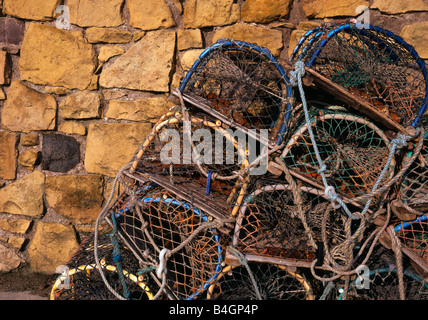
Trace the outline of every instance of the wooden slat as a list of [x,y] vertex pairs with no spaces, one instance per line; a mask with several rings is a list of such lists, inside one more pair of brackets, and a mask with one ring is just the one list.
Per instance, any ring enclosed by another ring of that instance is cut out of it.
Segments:
[[[364,114],[370,118],[380,123],[389,129],[403,133],[405,133],[405,129],[398,123],[391,119],[364,100],[348,91],[317,72],[311,68],[305,67],[305,78],[317,85],[321,89],[331,94],[352,108]],[[294,68],[289,62],[283,66],[289,70],[294,70]]]
[[[218,119],[227,125],[235,129],[239,130],[243,132],[254,139],[266,145],[271,149],[275,146],[266,140],[262,140],[261,136],[254,131],[255,130],[251,131],[244,127],[229,119],[217,111],[212,109],[207,103],[209,101],[200,97],[193,96],[186,93],[182,93],[183,100],[195,106],[211,115],[217,119]],[[175,94],[177,93],[172,93]]]
[[229,207],[224,199],[220,197],[214,198],[210,196],[206,196],[200,185],[188,181],[183,179],[183,183],[180,183],[178,176],[173,178],[177,181],[173,184],[169,179],[169,177],[159,175],[138,173],[131,174],[127,172],[124,172],[125,175],[144,183],[151,181],[159,185],[173,193],[193,206],[201,210],[205,213],[217,219],[226,219],[229,215]]

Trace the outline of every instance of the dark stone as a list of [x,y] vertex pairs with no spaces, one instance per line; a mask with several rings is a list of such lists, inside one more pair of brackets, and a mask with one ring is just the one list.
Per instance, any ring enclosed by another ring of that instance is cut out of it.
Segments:
[[43,134],[42,161],[42,170],[47,170],[55,172],[60,172],[64,173],[72,169],[79,163],[80,159],[80,146],[78,142],[72,137],[64,135],[58,134]]
[[0,49],[1,49],[15,53],[18,51],[23,40],[25,32],[25,26],[24,22],[14,18],[10,17],[0,17]]

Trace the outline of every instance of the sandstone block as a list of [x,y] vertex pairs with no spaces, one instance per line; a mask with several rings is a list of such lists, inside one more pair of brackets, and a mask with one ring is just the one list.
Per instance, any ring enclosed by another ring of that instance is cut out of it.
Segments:
[[152,97],[143,99],[129,100],[113,100],[109,102],[109,108],[106,113],[106,117],[114,119],[132,120],[133,121],[146,122],[148,121],[155,122],[174,105],[167,97],[162,96],[160,97]]
[[22,80],[26,80],[36,84],[64,87],[66,88],[84,90],[89,86],[96,66],[96,59],[94,49],[83,36],[82,32],[76,31],[61,30],[53,26],[31,23],[27,31],[21,49],[21,56],[19,62],[19,67]]
[[52,20],[55,14],[56,7],[60,5],[61,0],[47,0],[39,1],[31,0],[33,1],[23,0],[3,0],[3,12],[8,15],[14,16],[22,19],[37,20],[45,21],[48,20]]
[[117,45],[110,46],[106,45],[106,46],[101,47],[98,57],[98,58],[101,62],[105,62],[109,60],[111,58],[115,56],[123,54],[125,51],[124,49]]
[[134,32],[133,41],[136,42],[142,39],[146,33],[146,31],[136,31]]
[[154,30],[162,28],[168,28],[172,27],[176,25],[173,16],[169,7],[165,0],[156,1],[148,0],[128,0],[127,3],[129,10],[130,16],[130,20],[129,22],[132,27],[144,30]]
[[180,62],[181,66],[184,72],[187,72],[191,68],[195,61],[199,58],[200,54],[205,50],[203,49],[194,49],[192,50],[188,50],[181,55]]
[[359,6],[363,5],[367,7],[370,5],[368,1],[358,0],[344,0],[340,1],[334,0],[301,0],[302,6],[305,13],[308,18],[322,18],[342,16],[348,16],[352,17],[357,16],[360,12],[357,13],[356,10]]
[[59,125],[58,131],[63,132],[67,134],[75,134],[83,136],[86,134],[86,129],[84,125],[74,121],[66,121]]
[[38,145],[40,141],[39,140],[39,135],[37,134],[31,133],[29,134],[23,135],[20,140],[20,144],[25,147],[34,146]]
[[12,249],[5,246],[0,243],[0,272],[8,272],[17,268],[18,268],[21,263],[25,262],[22,258],[18,256],[16,252]]
[[53,130],[55,127],[57,105],[55,100],[52,96],[41,93],[28,87],[19,81],[14,81],[11,85],[4,106],[2,114],[2,123],[3,127],[12,131],[16,131],[29,132],[33,130]]
[[90,43],[126,43],[130,42],[133,38],[133,34],[129,31],[112,28],[105,28],[94,27],[86,29],[86,34],[87,38]]
[[63,118],[68,119],[82,119],[99,118],[100,114],[101,98],[99,93],[87,90],[83,91],[77,92],[66,97],[59,105],[59,113]]
[[10,248],[12,248],[18,251],[20,251],[26,239],[27,238],[13,236],[9,238],[7,242]]
[[203,47],[202,36],[200,29],[187,29],[183,30],[181,29],[177,31],[177,46],[179,51],[190,49],[198,48],[202,48]]
[[222,26],[238,22],[240,18],[240,8],[239,4],[232,0],[219,0],[215,1],[207,0],[188,0],[185,5],[183,17],[184,25],[185,28],[196,28],[214,26]]
[[242,24],[235,24],[221,29],[214,34],[212,41],[215,42],[222,38],[226,38],[250,42],[269,49],[274,56],[279,56],[281,51],[283,47],[283,41],[282,32],[278,30],[274,30],[250,25]]
[[120,169],[126,164],[132,160],[131,158],[137,148],[146,137],[151,129],[151,124],[147,123],[114,123],[96,124],[94,123],[89,126],[87,139],[87,143],[85,157],[85,168],[88,173],[95,173],[115,177]]
[[15,233],[26,233],[28,230],[31,224],[31,220],[21,219],[10,219],[4,218],[6,219],[0,219],[0,229],[1,229],[8,232]]
[[64,175],[62,176],[50,176],[46,178],[45,188],[46,192],[46,199],[50,207],[56,210],[56,212],[62,215],[75,224],[93,224],[102,208],[103,196],[103,180],[101,176],[87,175]]
[[1,131],[0,134],[0,178],[5,179],[9,179],[11,180],[16,178],[16,162],[17,150],[16,148],[18,140],[18,136],[17,134],[5,131]]
[[85,27],[113,27],[118,26],[124,23],[124,19],[121,13],[121,11],[124,0],[103,0],[102,2],[95,0],[68,0],[70,19],[70,23]]
[[111,66],[102,70],[99,81],[101,87],[110,88],[115,87],[147,91],[168,92],[169,90],[170,75],[173,61],[176,35],[174,31],[160,30],[147,33],[144,38],[135,44],[127,51],[115,60]]
[[71,256],[78,248],[78,244],[75,229],[70,225],[64,225],[60,223],[39,221],[37,224],[34,236],[29,245],[28,252],[30,259],[31,271],[45,273],[55,273],[57,266],[66,264],[66,263]]
[[29,170],[34,170],[35,166],[36,166],[40,159],[40,152],[36,150],[25,150],[19,155],[18,160],[19,164],[23,167]]
[[246,0],[243,5],[241,11],[241,17],[244,21],[248,22],[267,23],[275,20],[280,18],[284,18],[288,16],[291,9],[292,0]]
[[413,45],[415,49],[419,55],[422,59],[428,59],[428,21],[422,22],[404,26],[401,31],[400,36],[407,42],[411,45]]
[[379,9],[382,13],[391,14],[400,14],[409,12],[422,11],[428,11],[428,4],[423,0],[402,0],[398,1],[390,0],[374,0],[370,8],[375,9]]
[[36,171],[0,189],[0,212],[35,217],[42,215],[44,208],[43,201],[45,176],[41,171]]

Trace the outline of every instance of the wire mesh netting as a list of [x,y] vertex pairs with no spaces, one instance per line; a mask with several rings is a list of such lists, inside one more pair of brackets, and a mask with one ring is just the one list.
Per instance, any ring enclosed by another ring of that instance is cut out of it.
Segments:
[[413,48],[406,43],[400,38],[388,31],[375,26],[371,26],[367,28],[360,28],[355,24],[349,23],[329,28],[325,28],[323,34],[317,34],[305,53],[296,57],[322,75],[368,102],[386,116],[405,126],[417,123],[418,116],[425,111],[427,100],[426,89],[426,68],[424,62],[417,55]]
[[408,250],[409,250],[412,256],[418,264],[424,265],[428,265],[428,216],[424,214],[412,221],[406,222],[402,222],[394,226],[394,230],[397,232],[397,236],[400,240],[403,246]]
[[[345,197],[353,198],[369,193],[380,175],[389,155],[389,140],[381,129],[363,117],[341,111],[334,111],[335,105],[323,109],[313,108],[311,112],[311,125],[317,145],[318,151],[323,162],[326,167],[324,172],[328,182],[332,186]],[[290,169],[294,169],[300,174],[318,183],[322,183],[319,171],[318,160],[316,156],[314,146],[308,131],[308,124],[304,123],[296,130],[288,141],[282,154],[285,163]],[[392,177],[395,161],[391,161],[385,180]]]
[[185,98],[190,98],[189,107],[202,109],[206,112],[218,118],[235,127],[242,129],[266,129],[270,131],[269,139],[275,142],[284,129],[289,116],[292,93],[283,69],[273,56],[268,49],[244,42],[224,39],[203,52],[186,76],[181,85],[180,90]]
[[[403,176],[402,181],[398,188],[398,194],[397,199],[394,203],[398,212],[405,212],[407,217],[410,217],[414,219],[419,215],[427,211],[428,205],[428,138],[425,137],[424,145],[421,150],[419,155],[413,164]],[[412,155],[411,151],[408,155]]]
[[80,246],[78,250],[70,259],[63,270],[64,274],[58,278],[53,287],[51,294],[51,300],[108,300],[117,299],[114,295],[106,286],[99,271],[99,266],[102,268],[103,274],[109,284],[114,290],[119,292],[131,300],[148,300],[153,298],[153,293],[151,288],[155,288],[156,284],[150,278],[138,275],[139,265],[138,261],[127,246],[120,239],[120,266],[115,258],[117,253],[114,250],[114,246],[111,238],[113,234],[111,229],[110,231],[104,231],[99,234],[97,248],[100,259],[98,266],[94,257],[94,234],[87,236]]
[[359,274],[348,279],[348,283],[343,282],[337,286],[336,299],[341,300],[399,300],[403,294],[406,300],[428,300],[428,282],[422,278],[409,261],[404,260],[402,265],[403,269],[399,270],[394,257],[394,254],[382,248],[378,248],[374,256],[377,258],[372,260],[364,269],[360,269]]
[[[160,118],[128,164],[119,171],[114,184],[119,184],[122,194],[114,199],[113,193],[96,221],[108,222],[109,232],[96,232],[69,262],[71,290],[64,289],[59,281],[51,294],[57,299],[241,299],[320,300],[426,299],[428,274],[426,177],[427,147],[424,138],[427,122],[424,114],[427,97],[427,79],[425,65],[414,50],[400,38],[388,31],[372,26],[362,28],[348,20],[330,24],[323,24],[305,34],[296,47],[291,58],[296,64],[289,77],[269,50],[247,42],[224,39],[204,50],[174,93],[177,104]],[[326,91],[320,80],[340,85],[341,91]],[[303,80],[306,70],[322,75],[315,82]],[[355,98],[366,101],[357,110],[351,100]],[[394,128],[385,126],[384,117],[398,123]],[[298,86],[298,94],[294,94],[290,86]],[[363,110],[367,107],[376,109],[375,113]]]
[[324,241],[330,246],[335,246],[341,243],[347,238],[343,227],[347,217],[338,210],[328,210],[329,202],[323,192],[311,187],[291,185],[284,183],[284,177],[265,177],[251,180],[245,201],[241,206],[237,217],[233,236],[232,245],[246,255],[247,259],[255,259],[259,261],[269,261],[281,264],[290,264],[308,267],[310,262],[316,258],[318,253],[317,249]]
[[209,284],[218,276],[223,260],[223,247],[221,235],[216,228],[212,218],[199,209],[188,203],[179,199],[176,195],[169,191],[152,183],[140,186],[137,191],[130,196],[125,195],[111,210],[120,228],[120,232],[126,240],[136,251],[143,268],[158,267],[162,256],[167,251],[169,255],[165,258],[165,277],[166,295],[180,299],[191,299],[203,293]]
[[285,266],[266,263],[251,262],[248,265],[250,272],[243,266],[236,266],[238,267],[228,266],[223,269],[217,282],[208,288],[208,298],[220,300],[254,300],[258,299],[269,300],[314,300],[314,296],[309,282],[305,279],[305,276],[293,271],[289,271]]

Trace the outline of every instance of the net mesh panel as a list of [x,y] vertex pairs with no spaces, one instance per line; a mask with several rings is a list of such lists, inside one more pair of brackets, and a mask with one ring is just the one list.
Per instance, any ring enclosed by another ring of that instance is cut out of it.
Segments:
[[158,266],[160,251],[165,248],[172,252],[166,264],[167,289],[178,299],[192,299],[198,297],[217,276],[223,257],[221,237],[218,231],[210,226],[211,218],[201,211],[190,204],[179,200],[176,195],[161,187],[151,183],[140,186],[132,196],[126,195],[110,210],[118,216],[117,220],[126,239],[139,251],[138,256],[142,260],[143,267]]
[[405,174],[402,182],[399,187],[398,196],[405,208],[410,206],[410,212],[419,214],[428,212],[428,138],[425,138],[424,145],[420,152],[419,156]]
[[343,28],[338,27],[331,32],[331,36],[319,37],[304,56],[299,57],[312,68],[327,78],[368,102],[385,115],[404,126],[410,125],[417,115],[421,107],[426,101],[426,81],[419,62],[406,47],[401,39],[394,37],[390,33],[379,28],[359,29],[352,23]]
[[[396,260],[393,251],[379,246],[374,250],[375,252],[367,264],[367,270],[359,274],[364,278],[359,278],[355,275],[351,277],[348,288],[348,292],[346,298],[348,300],[400,300],[400,288],[398,271],[396,264]],[[402,264],[403,270],[403,287],[404,295],[406,300],[428,300],[428,284],[413,267],[409,259],[403,258]],[[342,289],[337,298],[341,299],[345,298],[343,283],[337,287]]]
[[401,242],[403,246],[404,246],[413,253],[418,262],[426,266],[428,265],[428,222],[427,215],[422,215],[413,221],[409,222],[402,222],[394,227],[397,232],[397,235]]
[[[253,178],[249,186],[245,203],[241,206],[239,216],[237,217],[234,235],[233,245],[246,255],[257,255],[269,261],[270,258],[283,259],[290,261],[312,261],[316,256],[316,248],[314,244],[322,241],[322,224],[323,216],[329,203],[318,190],[308,187],[301,187],[298,191],[301,196],[301,202],[297,203],[293,190],[288,184],[284,184],[284,177],[266,177],[260,178]],[[343,214],[338,211],[333,210],[326,220],[325,234],[328,243],[333,246],[343,241],[346,237],[343,230],[343,225],[345,221]],[[309,233],[313,240],[309,241]],[[299,215],[299,209],[303,215]]]
[[[268,129],[271,133],[271,138],[276,138],[285,120],[285,115],[290,94],[284,77],[278,70],[278,63],[272,59],[272,55],[264,49],[250,44],[229,40],[214,46],[200,58],[198,66],[190,72],[190,76],[182,89],[183,94],[192,96],[208,105],[209,109],[219,113],[234,123],[248,129]],[[191,111],[196,109],[190,105]]]
[[[60,288],[54,288],[50,299],[59,300],[118,300],[106,286],[98,270],[94,257],[94,234],[92,234],[83,241],[78,250],[70,259],[66,265],[68,269],[69,286],[67,286],[65,281]],[[138,261],[129,249],[123,242],[119,240],[121,255],[121,265],[123,277],[125,281],[129,300],[147,300],[153,296],[152,291],[157,285],[149,277],[138,278],[138,273],[139,265]],[[98,253],[105,277],[113,289],[120,293],[124,293],[124,287],[118,271],[117,261],[114,261],[113,246],[111,239],[111,232],[102,231],[98,237]]]
[[[325,174],[328,184],[334,187],[337,193],[350,198],[370,193],[386,162],[389,154],[389,141],[381,130],[371,122],[360,116],[326,109],[312,108],[311,127],[314,134],[320,156],[326,167]],[[304,121],[302,126],[294,133],[287,143],[282,156],[286,165],[309,179],[313,180],[322,185],[322,178],[318,171],[320,167],[315,152],[306,123]],[[393,164],[382,181],[385,182],[393,173]]]
[[[314,299],[310,285],[306,280],[304,276],[298,273],[289,271],[283,266],[273,264],[265,263],[250,262],[248,265],[251,271],[251,275],[255,280],[255,284],[263,300],[310,300]],[[258,300],[259,298],[248,270],[244,266],[234,267],[229,266],[223,270],[217,282],[209,288],[209,296],[211,299],[224,300]]]
[[291,61],[295,61],[304,60],[310,58],[314,53],[319,43],[319,38],[324,38],[327,33],[337,27],[346,23],[346,21],[339,21],[341,22],[327,23],[323,23],[317,27],[313,29],[308,31],[301,37],[293,51],[293,52],[289,59]]
[[238,177],[237,173],[242,172],[245,166],[247,156],[246,151],[246,136],[241,134],[242,138],[238,136],[232,130],[228,131],[217,125],[215,120],[204,115],[203,118],[191,115],[189,120],[184,120],[183,115],[177,112],[166,118],[162,123],[158,124],[153,132],[147,138],[143,144],[141,157],[137,159],[138,163],[134,174],[153,175],[171,184],[187,193],[191,192],[196,196],[206,195],[207,185],[210,184],[208,199],[218,203],[220,207],[234,206],[234,201],[243,183]]

